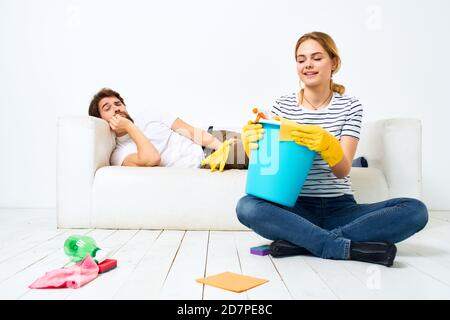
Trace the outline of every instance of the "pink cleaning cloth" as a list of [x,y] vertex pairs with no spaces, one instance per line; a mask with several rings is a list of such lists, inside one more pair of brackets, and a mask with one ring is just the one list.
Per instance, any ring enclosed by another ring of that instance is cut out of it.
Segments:
[[99,267],[91,257],[90,255],[87,255],[81,263],[69,267],[57,269],[46,273],[45,275],[39,278],[28,287],[34,289],[55,288],[78,288],[95,279],[98,275],[99,271]]

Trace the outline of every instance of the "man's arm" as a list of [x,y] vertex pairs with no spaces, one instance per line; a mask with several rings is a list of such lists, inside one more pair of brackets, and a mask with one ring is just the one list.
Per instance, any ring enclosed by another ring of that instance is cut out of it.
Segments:
[[130,137],[135,143],[137,147],[137,153],[129,154],[125,159],[122,164],[124,166],[158,166],[160,163],[160,156],[158,150],[154,146],[136,126],[131,121],[126,118],[119,115],[115,115],[109,122],[111,129],[116,132],[121,132],[126,131]]
[[134,154],[129,154],[124,160],[121,165],[124,166],[128,166],[147,167],[158,166],[160,163],[160,161],[157,162],[152,160],[148,161],[144,159],[143,160],[139,157],[137,153],[132,153]]
[[194,142],[202,146],[216,150],[221,146],[222,142],[204,130],[192,126],[185,122],[178,117],[172,124],[171,129],[180,134],[190,139]]

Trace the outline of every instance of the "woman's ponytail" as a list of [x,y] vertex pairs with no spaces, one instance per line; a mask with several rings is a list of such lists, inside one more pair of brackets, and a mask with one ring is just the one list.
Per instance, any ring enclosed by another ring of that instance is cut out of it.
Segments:
[[344,86],[340,84],[334,83],[331,79],[331,90],[334,92],[336,92],[340,94],[341,95],[343,95],[345,92],[345,86]]

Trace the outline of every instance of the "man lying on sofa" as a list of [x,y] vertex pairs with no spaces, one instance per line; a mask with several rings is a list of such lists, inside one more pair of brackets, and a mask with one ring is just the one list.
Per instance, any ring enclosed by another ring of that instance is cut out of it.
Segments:
[[111,165],[134,166],[156,166],[194,168],[210,166],[211,171],[227,169],[247,169],[248,161],[243,148],[239,133],[222,130],[208,132],[190,125],[179,118],[168,113],[146,112],[134,121],[128,113],[123,99],[118,92],[108,88],[103,88],[92,98],[89,108],[89,115],[106,120],[116,137],[116,147],[113,151],[110,159]]

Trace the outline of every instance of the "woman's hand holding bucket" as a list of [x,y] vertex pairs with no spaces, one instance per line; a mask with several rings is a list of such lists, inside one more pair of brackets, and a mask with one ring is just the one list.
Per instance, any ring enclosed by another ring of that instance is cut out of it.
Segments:
[[300,124],[296,126],[296,130],[291,131],[291,135],[296,143],[307,147],[310,149],[320,153],[323,159],[332,167],[341,161],[343,157],[343,151],[339,141],[338,142],[337,138],[327,131],[319,126],[315,125],[302,125]]
[[250,151],[258,148],[258,144],[257,141],[263,139],[264,129],[262,128],[262,124],[249,121],[248,124],[243,127],[241,137],[243,143],[244,149],[248,157],[250,157]]

